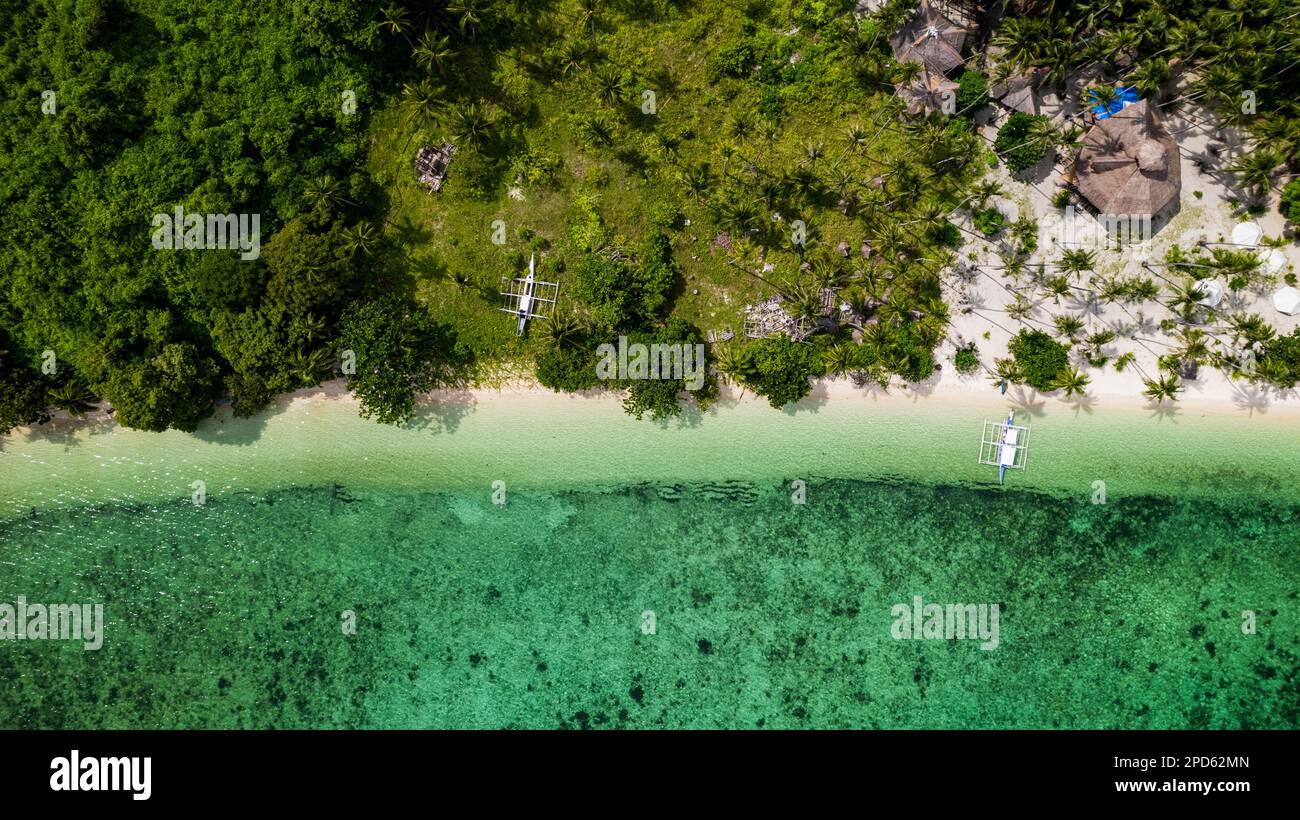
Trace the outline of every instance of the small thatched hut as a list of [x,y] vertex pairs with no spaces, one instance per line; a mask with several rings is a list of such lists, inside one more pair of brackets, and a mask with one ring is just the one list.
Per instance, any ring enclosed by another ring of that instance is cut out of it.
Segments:
[[1004,83],[994,83],[989,90],[990,96],[1009,109],[1035,115],[1040,113],[1039,87],[1046,73],[1045,69],[1038,68],[1022,73],[1013,75]]
[[896,59],[900,62],[908,61],[920,63],[935,73],[944,74],[964,63],[962,52],[969,33],[967,29],[951,20],[932,6],[929,0],[923,0],[910,21],[890,37],[890,43]]
[[1178,200],[1181,186],[1180,158],[1177,144],[1146,101],[1140,101],[1098,122],[1085,136],[1074,166],[1075,184],[1079,192],[1102,214],[1156,216]]
[[908,113],[914,115],[921,113],[927,114],[944,110],[946,101],[952,109],[955,105],[955,96],[960,84],[947,79],[944,75],[923,67],[920,73],[907,84],[895,86],[896,93],[905,100]]

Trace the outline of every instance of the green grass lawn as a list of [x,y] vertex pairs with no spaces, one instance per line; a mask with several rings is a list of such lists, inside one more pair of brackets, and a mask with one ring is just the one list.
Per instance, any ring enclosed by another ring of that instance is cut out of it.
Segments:
[[[459,142],[443,191],[433,194],[417,182],[412,163],[418,146],[455,138],[447,114],[423,128],[413,125],[399,89],[373,118],[368,170],[386,191],[390,205],[385,230],[400,250],[400,265],[416,296],[435,316],[450,323],[483,363],[524,362],[536,351],[543,333],[515,338],[513,318],[498,310],[500,278],[525,270],[530,251],[538,249],[541,276],[561,281],[561,310],[583,311],[567,292],[562,260],[575,253],[575,228],[597,213],[604,248],[629,249],[647,232],[667,226],[679,275],[670,312],[704,330],[741,330],[744,304],[772,295],[773,287],[741,269],[740,252],[714,240],[731,233],[715,206],[725,197],[754,199],[754,221],[763,224],[743,265],[775,284],[792,282],[807,255],[834,254],[842,241],[851,249],[846,267],[864,267],[859,248],[867,227],[861,215],[842,213],[837,201],[919,158],[889,102],[893,90],[848,63],[842,45],[852,16],[827,17],[819,26],[798,26],[786,4],[754,5],[749,18],[721,3],[706,3],[647,19],[601,11],[593,50],[590,29],[575,27],[576,4],[564,3],[534,24],[556,35],[508,51],[466,48],[458,57],[455,76],[433,77],[445,86],[448,112],[478,101],[498,117],[491,138],[479,148]],[[786,176],[806,170],[826,190],[784,209]],[[521,158],[531,155],[557,159],[550,179],[531,183],[520,175]],[[710,61],[729,48],[750,49],[739,76],[721,74]],[[931,179],[922,196],[955,203],[958,174]],[[566,72],[549,67],[565,45],[587,51],[585,62]],[[869,156],[850,151],[846,134],[854,123],[874,137]],[[682,181],[684,171],[708,165],[710,184],[692,193]],[[797,218],[808,226],[804,255],[795,254],[790,225]],[[605,145],[587,136],[587,122],[595,117],[611,132]],[[505,244],[492,243],[496,221],[505,225]],[[764,180],[776,180],[778,194],[764,198]],[[654,93],[656,111],[645,113],[646,90]],[[882,36],[874,49],[878,59],[888,60]],[[614,93],[601,91],[608,78],[616,77]]]

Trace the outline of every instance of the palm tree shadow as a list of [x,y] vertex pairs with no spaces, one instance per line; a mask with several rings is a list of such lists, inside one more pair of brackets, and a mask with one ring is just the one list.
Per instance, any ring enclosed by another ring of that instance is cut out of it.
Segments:
[[1098,401],[1096,396],[1088,394],[1079,394],[1071,398],[1062,400],[1073,409],[1075,415],[1078,416],[1081,411],[1089,415],[1095,411]]
[[1032,418],[1046,416],[1046,402],[1036,390],[1017,387],[1013,390],[1008,392],[1007,398],[1013,410],[1018,413],[1023,413]]
[[1182,414],[1181,408],[1172,402],[1161,402],[1149,401],[1145,408],[1152,411],[1152,418],[1155,418],[1159,423],[1169,418],[1176,424],[1177,417]]
[[402,217],[400,221],[394,225],[397,240],[401,244],[407,246],[423,246],[431,242],[434,234],[427,228],[414,222],[410,215]]
[[1257,411],[1262,416],[1268,412],[1270,401],[1268,394],[1265,390],[1253,385],[1247,385],[1233,384],[1233,402],[1239,409],[1246,410],[1250,416],[1254,416]]
[[447,278],[450,270],[438,254],[426,254],[412,257],[410,265],[412,273],[419,279],[424,279],[434,281]]

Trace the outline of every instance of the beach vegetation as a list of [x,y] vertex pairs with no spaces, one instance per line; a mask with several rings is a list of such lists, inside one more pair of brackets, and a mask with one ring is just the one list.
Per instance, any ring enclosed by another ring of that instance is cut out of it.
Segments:
[[1062,391],[1066,398],[1086,395],[1086,389],[1090,382],[1090,377],[1075,368],[1068,367],[1059,373],[1052,383],[1054,389]]
[[768,400],[771,407],[780,409],[805,397],[812,391],[811,379],[823,375],[824,367],[815,347],[794,341],[782,334],[757,340],[745,349],[746,361],[741,376],[743,383]]
[[1040,129],[1043,124],[1050,124],[1050,120],[1042,115],[1032,115],[1017,111],[1012,114],[998,131],[994,143],[994,149],[1014,174],[1034,166],[1044,158],[1048,147],[1042,138]]
[[954,367],[960,375],[972,375],[980,369],[981,365],[978,354],[978,350],[974,342],[970,342],[957,348],[953,356]]
[[989,238],[995,237],[1002,232],[1005,218],[1001,211],[993,207],[977,209],[973,215],[973,223],[976,229]]
[[1154,379],[1143,379],[1144,387],[1143,395],[1155,404],[1170,403],[1177,401],[1179,395],[1184,388],[1177,376],[1163,372]]
[[967,118],[971,118],[981,109],[988,104],[989,99],[987,79],[977,71],[968,68],[962,72],[958,79],[959,86],[956,97],[956,105],[957,113]]
[[1026,384],[1043,392],[1050,392],[1068,366],[1068,349],[1043,331],[1023,329],[1007,344],[1016,364],[1018,378],[1012,381]]
[[6,434],[15,427],[39,424],[49,420],[48,408],[49,402],[49,385],[38,369],[20,361],[18,353],[11,349],[12,345],[0,330],[0,435]]
[[463,385],[465,368],[470,362],[470,353],[457,344],[454,334],[411,301],[399,296],[390,294],[352,304],[342,315],[336,350],[341,359],[354,365],[346,368],[348,388],[359,398],[361,416],[384,423],[397,424],[411,421],[417,413],[416,398],[418,394]]
[[1283,188],[1279,203],[1279,211],[1287,221],[1293,225],[1300,226],[1300,178],[1289,181]]

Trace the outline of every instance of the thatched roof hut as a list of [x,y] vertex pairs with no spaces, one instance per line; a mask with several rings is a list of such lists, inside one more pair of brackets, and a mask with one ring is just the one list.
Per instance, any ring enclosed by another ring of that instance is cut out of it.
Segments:
[[1099,212],[1104,214],[1157,215],[1178,199],[1181,185],[1180,157],[1177,144],[1146,101],[1139,101],[1097,123],[1085,136],[1074,166],[1076,188]]
[[896,59],[900,62],[908,61],[922,64],[934,72],[944,74],[964,63],[962,52],[969,33],[967,29],[951,20],[932,6],[928,0],[922,0],[917,10],[908,23],[890,37],[890,43]]
[[921,113],[928,114],[945,109],[945,101],[955,108],[955,96],[960,84],[947,79],[942,73],[933,72],[927,67],[923,67],[920,73],[907,84],[895,86],[896,93],[906,101],[908,113],[914,115]]
[[1040,114],[1039,87],[1046,73],[1046,69],[1036,68],[1023,73],[1013,75],[1004,83],[994,83],[989,90],[991,97],[1010,109],[1033,115]]

